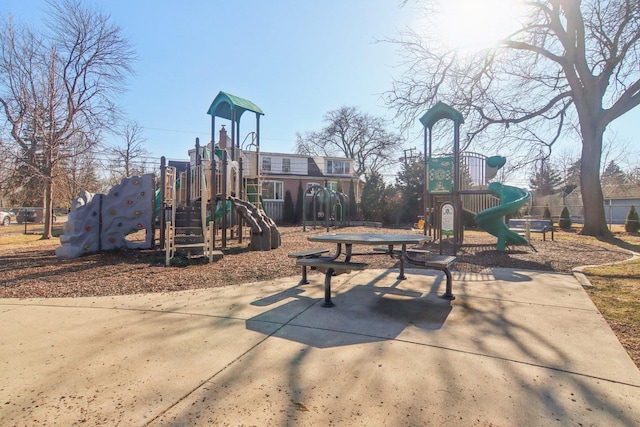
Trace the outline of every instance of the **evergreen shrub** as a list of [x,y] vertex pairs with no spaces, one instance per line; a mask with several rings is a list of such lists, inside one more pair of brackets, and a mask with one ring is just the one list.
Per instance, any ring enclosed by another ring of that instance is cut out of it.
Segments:
[[551,220],[551,224],[553,225],[553,221],[550,209],[548,204],[546,204],[544,208],[543,215],[543,219],[546,219]]
[[566,206],[562,209],[559,222],[559,227],[564,230],[569,230],[571,227],[572,223],[570,218],[570,214],[568,209]]
[[291,224],[295,223],[296,218],[293,201],[291,193],[289,190],[286,190],[285,194],[283,210],[283,222],[286,224]]
[[635,207],[635,205],[631,205],[628,213],[626,218],[625,227],[625,231],[632,233],[637,233],[640,229],[639,215]]

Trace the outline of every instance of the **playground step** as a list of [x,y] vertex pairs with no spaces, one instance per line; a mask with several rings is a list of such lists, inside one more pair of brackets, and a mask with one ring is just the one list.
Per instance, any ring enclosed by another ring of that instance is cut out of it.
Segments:
[[202,235],[203,233],[202,228],[198,226],[176,226],[175,229],[175,234],[178,235]]
[[201,225],[202,219],[200,213],[186,212],[176,212],[176,224],[181,224],[190,225],[194,224]]
[[193,244],[202,246],[204,244],[204,240],[203,236],[193,235],[175,235],[174,240],[177,247],[184,245],[193,245]]
[[181,244],[177,244],[176,242],[175,247],[177,249],[204,249],[204,244],[202,243]]

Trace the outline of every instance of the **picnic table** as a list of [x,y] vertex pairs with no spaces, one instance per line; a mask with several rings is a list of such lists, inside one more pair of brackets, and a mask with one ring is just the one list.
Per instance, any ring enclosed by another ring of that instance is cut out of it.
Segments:
[[[376,246],[383,246],[388,249],[382,254],[388,254],[393,257],[397,255],[400,262],[400,273],[397,279],[402,280],[406,279],[405,272],[405,261],[416,262],[407,255],[407,245],[416,245],[430,240],[429,236],[410,234],[389,234],[355,233],[337,234],[332,233],[319,235],[308,236],[308,241],[315,242],[332,243],[336,245],[336,250],[332,255],[328,256],[298,257],[296,263],[301,266],[314,268],[325,273],[325,294],[324,307],[332,307],[330,285],[332,276],[356,270],[364,270],[369,264],[350,261],[353,255],[374,255],[376,251],[370,251],[362,253],[353,253],[353,245]],[[425,262],[425,266],[445,271],[447,278],[447,290],[444,296],[449,299],[455,298],[451,292],[451,277],[448,268],[456,258],[450,257],[440,269],[434,262],[431,266]],[[394,246],[400,246],[400,251],[394,250]]]

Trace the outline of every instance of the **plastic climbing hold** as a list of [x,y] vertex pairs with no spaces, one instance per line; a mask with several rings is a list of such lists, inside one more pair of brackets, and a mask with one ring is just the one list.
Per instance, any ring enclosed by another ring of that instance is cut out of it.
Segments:
[[116,239],[113,237],[109,237],[108,240],[110,243],[114,243]]
[[141,211],[137,210],[134,214],[137,216],[141,215]]
[[85,228],[86,231],[91,231],[91,227],[90,225],[86,225]]
[[140,223],[137,224],[138,229],[142,229],[143,227],[144,226]]
[[127,200],[127,204],[131,205],[132,204],[134,203],[133,200]]
[[133,181],[134,186],[135,185],[138,185],[139,184],[139,180],[137,179]]
[[116,214],[116,210],[112,209],[109,211],[111,215],[115,215]]

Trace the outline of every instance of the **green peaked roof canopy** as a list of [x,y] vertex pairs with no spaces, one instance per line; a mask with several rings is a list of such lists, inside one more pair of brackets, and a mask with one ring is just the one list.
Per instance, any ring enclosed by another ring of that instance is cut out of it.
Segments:
[[423,115],[420,120],[424,127],[431,129],[435,123],[442,119],[449,119],[453,121],[457,124],[463,124],[464,120],[462,114],[450,106],[442,102],[438,102]]
[[261,109],[251,101],[239,97],[225,92],[220,91],[213,101],[206,113],[215,117],[220,117],[228,120],[232,120],[232,111],[236,111],[235,118],[236,122],[239,122],[240,118],[245,111],[250,111],[256,113],[256,115],[264,115]]

